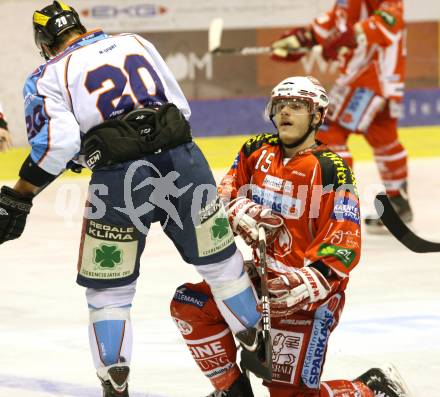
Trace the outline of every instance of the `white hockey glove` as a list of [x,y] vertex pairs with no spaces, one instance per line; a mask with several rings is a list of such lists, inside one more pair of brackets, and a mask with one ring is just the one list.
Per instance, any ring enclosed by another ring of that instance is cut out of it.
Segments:
[[226,207],[228,219],[234,233],[240,235],[248,245],[252,245],[258,241],[258,228],[263,227],[266,232],[266,240],[268,245],[274,242],[277,236],[284,224],[283,220],[280,216],[273,214],[271,210],[244,197],[238,197],[230,202]]
[[291,273],[287,273],[268,281],[268,287],[270,295],[270,308],[272,317],[285,317],[299,310],[307,309],[307,305],[323,299],[327,297],[331,289],[330,285],[324,276],[316,269],[312,267],[304,267],[296,269]]

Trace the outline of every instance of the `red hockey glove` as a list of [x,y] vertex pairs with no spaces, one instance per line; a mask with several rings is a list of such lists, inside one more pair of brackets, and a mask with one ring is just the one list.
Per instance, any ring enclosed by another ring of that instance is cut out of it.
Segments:
[[339,53],[342,48],[354,49],[357,45],[355,33],[353,27],[347,25],[347,30],[344,32],[338,32],[330,36],[323,45],[322,56],[326,61],[333,60],[337,60]]
[[272,43],[272,52],[271,59],[279,61],[287,61],[296,62],[303,56],[317,43],[310,27],[299,27],[285,32],[280,39]]
[[299,269],[295,269],[292,273],[287,273],[268,281],[268,288],[271,296],[270,301],[271,317],[285,317],[297,311],[306,309],[308,304],[316,302],[327,297],[331,289],[330,285],[324,276],[316,269],[312,267],[303,267]]
[[241,236],[248,245],[252,245],[258,241],[258,227],[264,227],[266,234],[266,240],[268,245],[273,243],[284,224],[283,220],[280,216],[273,214],[271,210],[260,205],[244,197],[238,197],[230,202],[226,207],[227,215],[233,231],[237,234]]

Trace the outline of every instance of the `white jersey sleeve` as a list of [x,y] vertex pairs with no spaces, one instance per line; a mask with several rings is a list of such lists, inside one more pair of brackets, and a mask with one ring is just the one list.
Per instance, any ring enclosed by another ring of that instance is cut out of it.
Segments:
[[35,164],[51,175],[57,175],[65,169],[67,163],[80,151],[80,128],[62,95],[55,75],[56,70],[45,65],[37,70],[26,82],[24,90],[26,123],[29,142],[31,146],[31,157]]
[[30,156],[34,163],[49,174],[56,175],[63,171],[69,161],[75,159],[79,153],[82,135],[105,120],[119,116],[139,107],[156,106],[171,102],[175,104],[188,120],[191,113],[187,100],[173,75],[153,44],[137,35],[131,34],[109,36],[98,30],[83,35],[70,44],[68,48],[56,57],[40,67],[27,79],[24,90],[26,123],[29,141],[32,148]]

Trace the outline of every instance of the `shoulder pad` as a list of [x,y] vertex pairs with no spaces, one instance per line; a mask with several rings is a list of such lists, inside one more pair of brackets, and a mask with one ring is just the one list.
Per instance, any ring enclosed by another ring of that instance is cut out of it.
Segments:
[[252,153],[261,148],[264,144],[268,144],[272,146],[278,145],[279,139],[278,134],[259,134],[247,140],[243,146],[243,150],[246,157],[249,157]]
[[339,155],[329,150],[320,150],[313,153],[320,163],[322,176],[322,182],[323,186],[333,185],[333,189],[335,190],[342,185],[352,185],[356,190],[356,181],[351,169]]

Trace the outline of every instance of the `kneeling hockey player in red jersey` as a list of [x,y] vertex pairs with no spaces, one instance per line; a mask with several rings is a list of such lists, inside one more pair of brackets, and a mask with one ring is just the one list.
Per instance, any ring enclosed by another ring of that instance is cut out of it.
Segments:
[[[267,262],[269,277],[268,286],[270,297],[271,334],[273,346],[272,379],[264,381],[272,397],[371,397],[375,396],[400,397],[409,395],[401,377],[393,367],[371,369],[354,380],[320,381],[330,334],[338,324],[345,300],[345,291],[351,271],[360,260],[361,240],[359,201],[352,171],[340,157],[315,140],[315,134],[324,119],[329,101],[325,90],[316,79],[309,77],[291,77],[284,80],[273,89],[267,108],[267,114],[277,129],[277,134],[261,134],[250,139],[244,144],[233,165],[219,186],[220,196],[225,200],[229,220],[234,232],[239,235],[253,248],[258,239],[258,227],[265,227],[267,238]],[[253,395],[249,381],[236,364],[236,345],[231,331],[214,302],[209,286],[204,282],[197,284],[186,283],[178,288],[171,304],[171,313],[197,364],[216,389],[210,396],[247,397]],[[254,250],[254,264],[259,267],[258,251]]]

